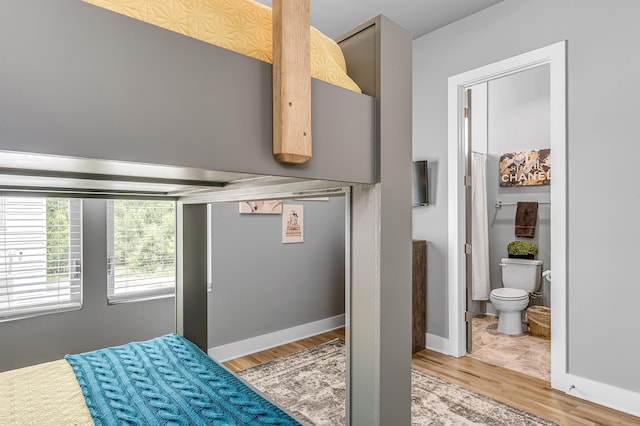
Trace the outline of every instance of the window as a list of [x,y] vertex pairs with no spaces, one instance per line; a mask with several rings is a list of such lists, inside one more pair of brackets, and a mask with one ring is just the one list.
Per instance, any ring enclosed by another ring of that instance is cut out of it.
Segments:
[[107,283],[109,304],[173,296],[175,292],[176,270],[176,256],[175,241],[176,230],[175,201],[140,200],[108,200],[107,211],[108,278]]
[[78,309],[82,308],[81,237],[81,200],[77,199],[22,197],[0,197],[0,321],[10,320],[33,316]]

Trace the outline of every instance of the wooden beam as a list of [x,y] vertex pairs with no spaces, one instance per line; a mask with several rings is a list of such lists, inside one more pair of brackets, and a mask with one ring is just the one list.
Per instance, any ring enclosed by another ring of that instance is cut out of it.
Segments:
[[279,163],[300,164],[310,159],[312,155],[311,120],[310,31],[310,7],[309,0],[273,0],[273,155]]

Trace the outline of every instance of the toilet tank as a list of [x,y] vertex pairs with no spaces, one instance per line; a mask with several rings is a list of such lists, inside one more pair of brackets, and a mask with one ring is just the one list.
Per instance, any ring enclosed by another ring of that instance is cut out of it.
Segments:
[[534,260],[507,258],[502,258],[500,264],[502,268],[502,283],[504,288],[515,288],[524,290],[531,293],[539,289],[541,278],[541,272],[543,263],[542,260]]

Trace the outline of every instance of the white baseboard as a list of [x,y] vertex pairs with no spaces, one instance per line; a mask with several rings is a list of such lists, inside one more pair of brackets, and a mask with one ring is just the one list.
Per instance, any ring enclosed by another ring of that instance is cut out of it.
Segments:
[[426,348],[443,354],[450,355],[450,346],[449,339],[439,336],[427,333],[426,336]]
[[[605,384],[581,377],[569,374],[563,374],[557,381],[552,379],[552,388],[565,392],[569,395],[623,412],[640,417],[640,407],[637,402],[640,401],[640,393]],[[427,333],[426,338],[426,348],[447,355],[451,355],[449,348],[449,339]]]
[[268,349],[298,340],[342,327],[345,325],[345,314],[333,317],[270,333],[208,349],[208,355],[217,361],[222,362]]
[[637,402],[640,401],[640,393],[635,392],[570,374],[565,374],[560,383],[554,385],[553,387],[565,392],[569,395],[579,398],[601,405],[636,416],[640,417],[640,407]]

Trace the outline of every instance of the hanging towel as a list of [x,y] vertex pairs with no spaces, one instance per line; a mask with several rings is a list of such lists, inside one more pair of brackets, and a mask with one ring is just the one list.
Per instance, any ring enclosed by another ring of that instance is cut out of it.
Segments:
[[516,210],[515,227],[515,236],[534,238],[537,223],[538,209],[538,202],[518,202]]
[[489,236],[488,231],[489,228],[487,202],[486,168],[487,158],[487,154],[472,152],[471,189],[472,194],[471,209],[472,235],[471,239],[472,247],[471,264],[472,262],[472,300],[489,300],[490,290]]

